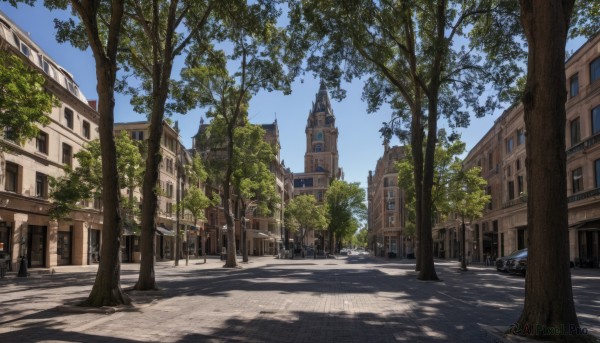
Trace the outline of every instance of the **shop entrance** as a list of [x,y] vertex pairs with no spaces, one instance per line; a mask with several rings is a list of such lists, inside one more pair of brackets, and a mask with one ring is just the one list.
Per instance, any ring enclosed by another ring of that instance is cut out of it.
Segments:
[[27,253],[28,265],[30,268],[41,267],[45,267],[45,261],[47,245],[46,247],[47,226],[43,226],[29,225],[28,234]]
[[71,257],[72,259],[72,231],[70,226],[69,231],[59,231],[57,238],[57,265],[70,265],[72,262]]

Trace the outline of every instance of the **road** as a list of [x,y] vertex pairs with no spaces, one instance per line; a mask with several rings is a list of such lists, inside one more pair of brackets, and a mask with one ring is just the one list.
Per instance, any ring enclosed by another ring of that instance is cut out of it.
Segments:
[[[33,275],[27,278],[10,277],[0,281],[0,342],[334,342],[458,342],[483,340],[480,324],[506,328],[517,319],[523,304],[525,278],[496,272],[492,267],[472,266],[468,272],[460,272],[458,262],[436,261],[436,268],[441,282],[425,282],[416,280],[413,261],[390,261],[368,256],[351,256],[332,259],[281,260],[271,257],[251,258],[250,264],[242,264],[240,269],[223,269],[219,260],[213,258],[205,265],[198,260],[191,260],[189,266],[174,267],[164,263],[157,264],[156,273],[160,290],[152,292],[129,292],[136,306],[114,313],[78,313],[70,306],[57,307],[76,302],[88,296],[95,274],[95,267],[56,267],[53,273]],[[600,270],[573,269],[573,290],[581,326],[600,337]],[[131,288],[137,279],[137,265],[124,264],[122,270],[122,284],[125,289]]]

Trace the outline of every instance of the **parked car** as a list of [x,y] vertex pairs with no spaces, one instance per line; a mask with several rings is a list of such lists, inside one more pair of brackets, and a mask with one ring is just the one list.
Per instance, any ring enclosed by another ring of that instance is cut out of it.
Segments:
[[518,255],[524,252],[527,252],[527,249],[520,249],[522,250],[517,250],[506,256],[500,257],[496,259],[495,264],[498,271],[507,272],[508,272],[507,266],[506,265],[508,260],[512,258],[514,258]]
[[507,268],[509,273],[519,274],[524,275],[526,274],[527,264],[527,251],[525,248],[524,251],[509,259],[506,264],[506,268]]

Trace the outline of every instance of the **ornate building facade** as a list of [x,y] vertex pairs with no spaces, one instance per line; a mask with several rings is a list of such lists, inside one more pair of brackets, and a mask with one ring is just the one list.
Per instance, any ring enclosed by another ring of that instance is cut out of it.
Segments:
[[[335,118],[329,97],[327,89],[322,82],[320,88],[309,112],[305,131],[306,135],[306,151],[304,157],[304,171],[301,173],[293,173],[293,180],[294,196],[303,195],[313,195],[320,204],[324,201],[325,194],[331,182],[336,179],[343,179],[343,172],[338,163],[339,157],[337,144],[338,140],[338,130],[335,123]],[[304,234],[304,245],[313,245],[316,237],[314,230]],[[294,243],[301,243],[298,236]]]

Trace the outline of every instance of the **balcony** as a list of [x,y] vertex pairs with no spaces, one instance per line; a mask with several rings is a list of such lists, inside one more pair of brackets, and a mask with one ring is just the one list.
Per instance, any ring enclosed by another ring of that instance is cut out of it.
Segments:
[[518,197],[503,203],[502,208],[504,209],[515,206],[521,204],[523,204],[527,202],[527,197],[525,196],[521,197]]
[[566,155],[568,156],[587,149],[593,146],[594,146],[600,142],[600,134],[597,134],[583,141],[572,147],[566,151]]
[[576,194],[568,197],[567,200],[568,203],[574,202],[586,199],[591,197],[600,195],[600,188],[598,188],[585,192]]

